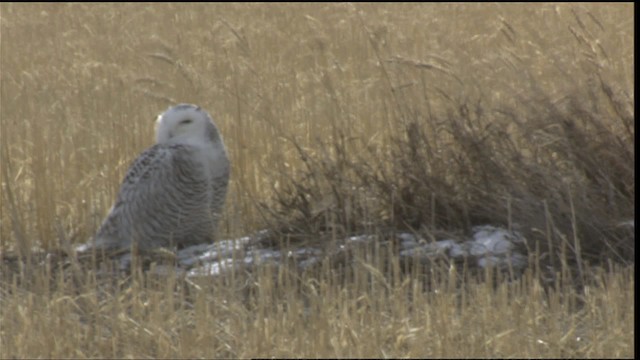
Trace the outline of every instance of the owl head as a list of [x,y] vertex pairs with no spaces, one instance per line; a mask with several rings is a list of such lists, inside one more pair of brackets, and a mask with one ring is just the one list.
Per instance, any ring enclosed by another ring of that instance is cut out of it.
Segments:
[[192,143],[196,144],[201,143],[217,143],[222,144],[222,139],[216,126],[207,112],[198,106],[190,104],[180,104],[171,107],[163,113],[158,116],[156,122],[156,139],[157,143]]

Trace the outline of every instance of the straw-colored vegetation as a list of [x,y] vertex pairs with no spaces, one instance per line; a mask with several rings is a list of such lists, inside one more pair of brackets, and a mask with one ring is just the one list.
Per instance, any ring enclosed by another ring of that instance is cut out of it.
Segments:
[[[155,357],[615,357],[634,356],[634,219],[633,4],[188,4],[0,4],[0,256],[0,357]],[[180,278],[156,278],[136,269],[128,276],[104,279],[90,268],[60,268],[57,261],[73,246],[90,238],[111,205],[129,161],[153,142],[153,120],[158,113],[177,102],[198,103],[212,114],[222,132],[233,164],[231,185],[220,236],[227,239],[267,227],[277,229],[283,243],[338,238],[352,234],[400,229],[426,235],[435,230],[455,231],[486,223],[519,228],[528,239],[531,268],[519,279],[506,282],[492,276],[472,276],[453,266],[421,273],[418,266],[406,271],[393,255],[371,249],[337,267],[330,260],[310,273],[298,274],[285,267],[264,266],[257,272],[195,284]]]

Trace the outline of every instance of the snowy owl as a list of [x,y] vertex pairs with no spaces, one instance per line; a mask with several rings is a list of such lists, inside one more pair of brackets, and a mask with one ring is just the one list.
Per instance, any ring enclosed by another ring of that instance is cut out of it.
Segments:
[[92,247],[105,250],[122,250],[131,246],[133,241],[140,250],[146,251],[161,247],[178,248],[212,241],[226,196],[230,171],[230,164],[221,135],[208,113],[199,107],[191,104],[178,104],[159,115],[156,122],[156,144],[144,151],[133,162],[126,173],[115,202],[95,236]]

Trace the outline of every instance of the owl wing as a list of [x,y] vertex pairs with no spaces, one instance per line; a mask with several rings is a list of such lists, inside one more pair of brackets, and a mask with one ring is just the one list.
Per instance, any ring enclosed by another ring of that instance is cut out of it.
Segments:
[[194,214],[199,214],[207,211],[207,180],[201,165],[195,159],[193,146],[184,144],[156,144],[143,152],[130,166],[121,185],[116,201],[96,235],[95,243],[98,248],[117,248],[130,247],[134,238],[140,248],[152,248],[170,245],[171,239],[179,241],[184,236],[179,229],[187,229],[194,219],[188,218]]

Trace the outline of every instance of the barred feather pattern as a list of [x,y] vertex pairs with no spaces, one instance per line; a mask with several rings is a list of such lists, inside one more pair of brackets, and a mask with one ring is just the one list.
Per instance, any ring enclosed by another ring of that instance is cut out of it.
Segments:
[[178,248],[213,241],[226,196],[229,181],[230,165],[222,139],[217,128],[207,113],[195,105],[181,104],[169,109],[158,118],[157,144],[147,149],[131,164],[123,181],[115,203],[94,238],[94,246],[99,249],[122,249],[131,247],[133,241],[140,250],[150,250],[160,247]]

